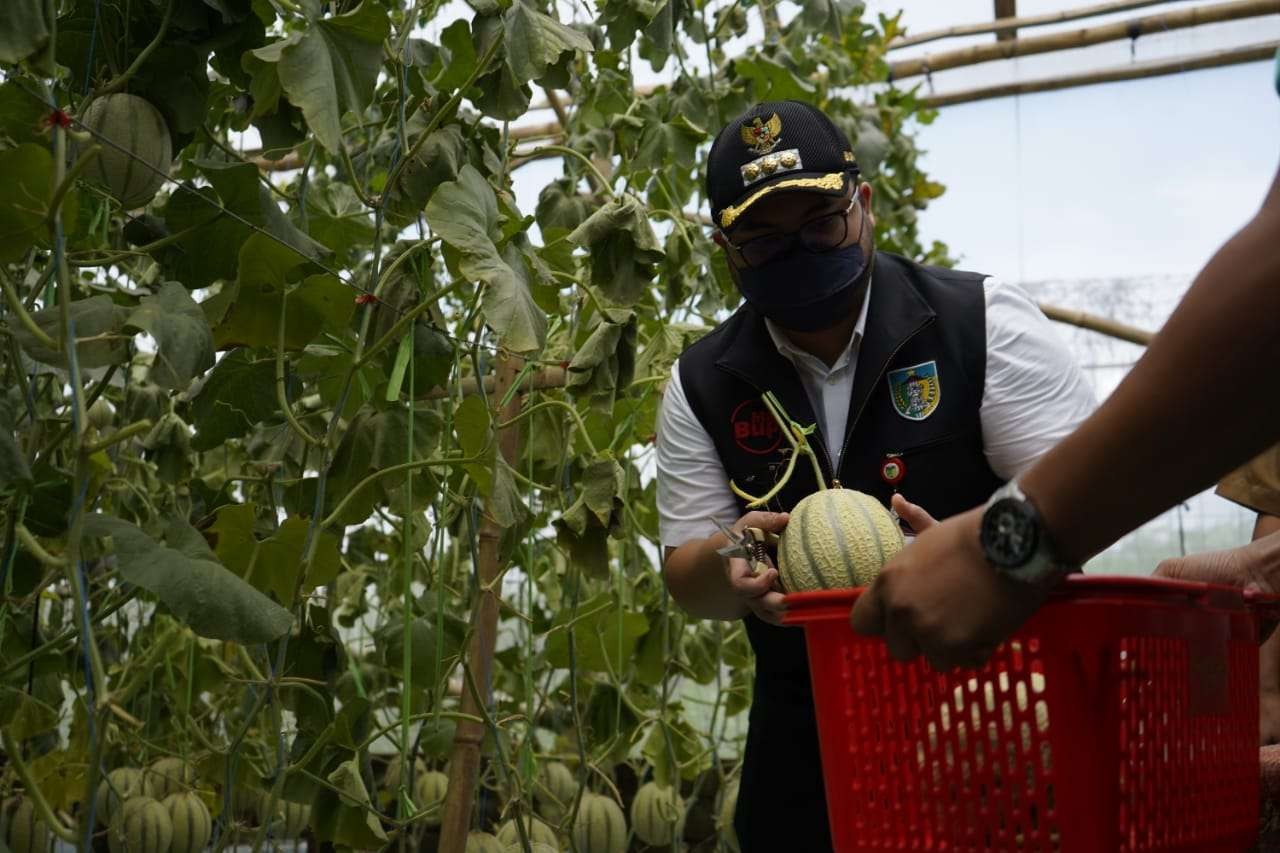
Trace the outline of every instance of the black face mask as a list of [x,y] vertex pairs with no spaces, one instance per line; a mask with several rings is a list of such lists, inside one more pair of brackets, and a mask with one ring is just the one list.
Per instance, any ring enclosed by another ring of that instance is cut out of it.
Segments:
[[848,317],[864,290],[874,265],[860,244],[856,242],[846,247],[819,253],[798,249],[759,267],[738,270],[739,290],[750,305],[784,329],[803,332],[819,331],[832,327]]

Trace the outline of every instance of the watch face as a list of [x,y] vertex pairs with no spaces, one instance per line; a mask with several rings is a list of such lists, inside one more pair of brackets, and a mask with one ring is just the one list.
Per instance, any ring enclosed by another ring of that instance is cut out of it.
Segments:
[[1028,562],[1036,551],[1039,532],[1033,510],[1021,501],[1011,498],[1005,498],[996,502],[987,510],[982,519],[981,539],[987,558],[997,565],[1005,567],[1018,567]]

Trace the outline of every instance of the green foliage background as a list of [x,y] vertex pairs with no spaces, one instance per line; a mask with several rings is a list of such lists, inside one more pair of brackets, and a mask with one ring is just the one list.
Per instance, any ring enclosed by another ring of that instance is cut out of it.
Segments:
[[[654,484],[644,477],[661,390],[674,358],[738,300],[699,212],[705,148],[721,123],[756,99],[801,98],[820,104],[848,131],[875,195],[879,246],[945,264],[946,246],[920,244],[915,215],[944,190],[918,170],[914,130],[929,119],[906,90],[860,88],[885,78],[884,50],[897,19],[868,20],[850,0],[805,3],[788,21],[753,0],[618,0],[554,5],[538,0],[471,0],[467,14],[446,22],[435,0],[10,0],[0,14],[0,280],[5,288],[0,444],[3,604],[0,610],[0,724],[6,735],[0,793],[38,790],[70,838],[86,844],[90,796],[107,770],[175,755],[189,761],[215,820],[215,849],[239,839],[261,846],[269,831],[256,798],[310,804],[309,841],[347,849],[436,843],[433,819],[383,772],[388,755],[407,752],[440,769],[450,755],[468,680],[483,521],[500,531],[502,604],[492,680],[476,687],[487,703],[481,774],[471,813],[477,829],[545,802],[546,763],[565,761],[579,785],[629,803],[638,783],[681,784],[688,810],[682,845],[709,851],[733,843],[715,816],[750,702],[750,654],[740,624],[689,621],[666,598],[659,574]],[[143,208],[125,211],[98,180],[98,158],[128,154],[120,140],[91,135],[79,121],[92,101],[118,91],[143,97],[162,113],[175,155],[161,191]],[[500,399],[481,382],[504,357],[521,364],[521,445],[510,463],[498,453]],[[568,119],[561,133],[532,139],[509,126],[555,91]],[[516,203],[512,172],[547,157],[563,165],[529,210]],[[724,48],[756,15],[766,38],[731,57]],[[637,96],[633,75],[643,65],[669,71],[670,82]],[[252,126],[265,148],[245,157],[231,141]]]

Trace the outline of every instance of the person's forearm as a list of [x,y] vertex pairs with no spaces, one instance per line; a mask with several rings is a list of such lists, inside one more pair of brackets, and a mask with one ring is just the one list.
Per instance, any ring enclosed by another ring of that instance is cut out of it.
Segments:
[[714,619],[733,620],[743,617],[748,611],[741,598],[735,594],[725,573],[723,559],[716,551],[729,543],[720,533],[706,539],[692,540],[671,551],[664,563],[664,579],[673,598],[684,610],[694,617]]
[[1049,452],[1019,480],[1043,515],[1062,558],[1081,563],[1144,522],[1210,485],[1220,476],[1270,446],[1280,434],[1280,404],[1265,378],[1280,361],[1280,200],[1274,184],[1267,205],[1211,259],[1143,357],[1107,401],[1074,432]]

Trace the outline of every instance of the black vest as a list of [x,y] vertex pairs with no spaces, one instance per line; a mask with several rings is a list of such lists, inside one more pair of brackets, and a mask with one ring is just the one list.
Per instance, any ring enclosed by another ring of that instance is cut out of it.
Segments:
[[[984,387],[986,355],[985,304],[981,275],[919,265],[897,255],[877,251],[864,337],[859,348],[845,436],[827,436],[793,365],[778,352],[760,314],[746,305],[679,356],[680,380],[692,410],[711,437],[728,478],[753,496],[770,491],[784,468],[789,446],[759,399],[763,391],[772,390],[794,421],[818,426],[809,439],[820,460],[825,480],[873,495],[887,505],[895,489],[939,519],[980,505],[1003,481],[990,469],[984,454],[979,411]],[[804,638],[800,628],[770,626],[749,614],[745,624],[756,659],[755,687],[735,826],[744,852],[769,849],[830,850],[830,845]],[[818,488],[810,463],[800,459],[789,482],[767,508],[784,512]]]

